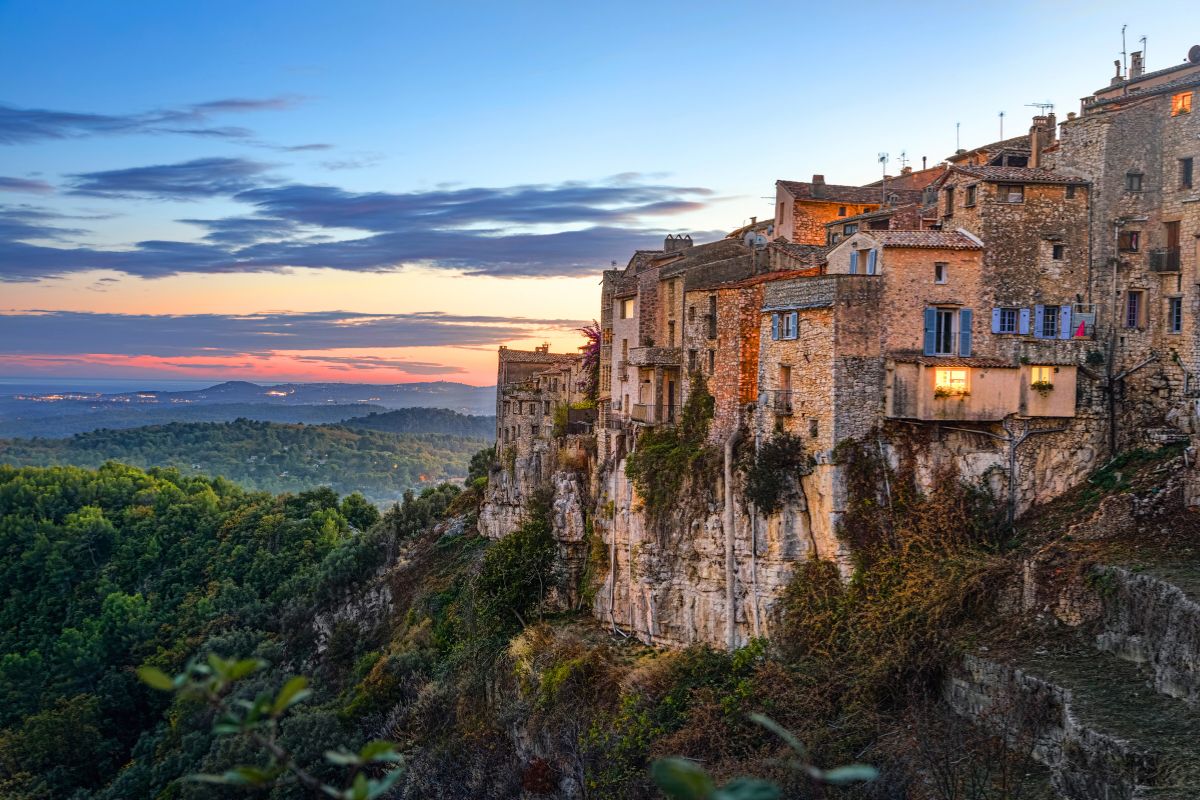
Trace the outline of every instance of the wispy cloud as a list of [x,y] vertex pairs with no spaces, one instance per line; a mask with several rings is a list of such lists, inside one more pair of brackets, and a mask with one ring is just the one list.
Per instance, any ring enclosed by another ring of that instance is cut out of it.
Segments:
[[193,200],[198,198],[233,195],[255,186],[258,178],[273,165],[241,158],[202,158],[179,163],[75,174],[69,176],[69,194],[98,197],[115,198],[142,197],[177,200]]
[[295,105],[303,99],[291,95],[268,98],[229,98],[176,107],[129,114],[105,114],[18,107],[0,104],[0,144],[20,144],[49,139],[66,139],[102,136],[141,134],[157,135],[177,134],[224,139],[249,139],[254,133],[246,128],[212,125],[211,118],[219,115],[282,110]]
[[571,330],[584,323],[577,320],[465,316],[432,312],[401,314],[372,314],[338,311],[312,312],[275,312],[247,315],[151,315],[32,310],[0,313],[0,353],[10,355],[68,356],[86,353],[177,358],[183,356],[201,357],[263,355],[286,351],[300,358],[362,366],[412,368],[428,372],[447,371],[442,365],[368,357],[360,355],[350,358],[305,351],[356,349],[494,345],[515,339],[536,337],[548,330]]
[[31,193],[42,194],[51,193],[55,190],[52,185],[44,181],[10,177],[0,176],[0,191]]
[[[117,251],[88,247],[47,247],[25,241],[38,235],[16,235],[0,240],[0,279],[29,280],[89,269],[111,269],[150,278],[187,272],[233,272],[278,271],[293,267],[329,268],[356,271],[386,271],[417,264],[499,276],[556,276],[588,274],[637,250],[660,246],[664,234],[679,231],[661,224],[670,217],[704,207],[714,199],[711,189],[642,181],[633,173],[602,181],[491,187],[458,187],[406,193],[348,191],[337,187],[307,184],[266,184],[267,164],[232,157],[74,175],[72,192],[94,196],[187,199],[228,196],[251,207],[251,214],[214,219],[190,218],[184,221],[204,229],[201,242],[142,241]],[[346,238],[346,231],[361,231],[359,238]],[[720,233],[688,231],[697,237]]]

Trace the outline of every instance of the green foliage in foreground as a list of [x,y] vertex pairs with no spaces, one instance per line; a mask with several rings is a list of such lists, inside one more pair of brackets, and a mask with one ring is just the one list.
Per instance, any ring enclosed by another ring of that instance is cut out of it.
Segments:
[[[237,699],[249,699],[283,680],[287,663],[315,663],[314,704],[281,721],[279,740],[322,780],[334,778],[320,756],[331,740],[359,747],[368,737],[341,718],[337,695],[360,676],[355,667],[378,642],[378,633],[333,623],[317,660],[314,615],[338,603],[396,554],[397,541],[427,530],[460,492],[451,485],[409,496],[363,534],[355,529],[378,513],[358,496],[341,499],[328,488],[282,497],[248,492],[223,479],[186,477],[171,469],[144,471],[110,462],[94,472],[77,468],[0,468],[0,798],[7,800],[168,797],[174,800],[219,796],[212,787],[174,783],[189,772],[220,772],[242,752],[236,744],[213,739],[205,719],[195,720],[186,697],[168,708],[167,699],[148,691],[133,672],[142,663],[173,672],[193,656],[237,652],[278,666],[243,680]],[[274,798],[296,797],[295,786],[273,789]]]
[[290,425],[241,419],[229,423],[180,423],[121,430],[99,430],[60,440],[0,440],[0,463],[42,466],[71,465],[95,468],[112,459],[143,468],[175,467],[185,474],[217,475],[251,488],[271,492],[298,492],[326,484],[339,493],[361,492],[374,502],[387,503],[399,500],[406,489],[464,477],[470,458],[484,443],[483,439],[432,433],[390,433],[328,426]]

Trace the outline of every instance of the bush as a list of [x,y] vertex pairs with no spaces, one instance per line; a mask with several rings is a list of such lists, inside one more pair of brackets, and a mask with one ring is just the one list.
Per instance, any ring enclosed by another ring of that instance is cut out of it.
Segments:
[[626,475],[635,485],[646,509],[651,515],[657,515],[673,505],[686,477],[706,453],[705,441],[716,404],[702,376],[697,373],[692,376],[690,395],[682,410],[679,424],[675,427],[660,426],[644,430],[638,438],[636,450],[630,454],[626,463]]
[[805,453],[803,439],[787,432],[777,434],[761,446],[757,455],[746,470],[746,498],[753,503],[760,513],[768,515],[777,510],[782,502],[795,491],[800,478],[812,472],[813,459]]

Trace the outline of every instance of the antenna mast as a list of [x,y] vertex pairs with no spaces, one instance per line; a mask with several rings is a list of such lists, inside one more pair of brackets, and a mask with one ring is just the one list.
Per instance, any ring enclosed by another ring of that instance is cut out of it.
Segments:
[[1128,80],[1127,46],[1126,48],[1126,31],[1127,25],[1122,25],[1121,33],[1122,43],[1122,49],[1121,53],[1122,57],[1122,66],[1124,79]]
[[1148,51],[1147,36],[1143,35],[1139,40],[1142,45],[1142,57],[1143,68],[1147,70],[1147,55]]
[[999,117],[999,139],[1002,141],[1004,138],[1004,122],[1005,112],[1001,110],[998,115]]
[[880,152],[878,155],[878,160],[881,166],[882,174],[881,190],[882,194],[882,204],[887,205],[887,195],[886,178],[887,164],[889,160],[889,154],[885,152]]

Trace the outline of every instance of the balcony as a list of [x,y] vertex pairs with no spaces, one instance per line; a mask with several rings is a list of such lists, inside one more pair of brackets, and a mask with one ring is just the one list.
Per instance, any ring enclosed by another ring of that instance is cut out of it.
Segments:
[[629,364],[636,367],[679,367],[681,360],[681,349],[674,347],[642,347],[631,349],[629,353]]
[[793,390],[788,389],[784,390],[773,390],[765,392],[767,406],[778,416],[791,416],[793,413]]
[[678,405],[672,406],[664,404],[632,404],[630,411],[630,418],[634,421],[649,425],[662,424],[673,424],[678,417],[680,409]]
[[1178,273],[1180,270],[1180,263],[1181,261],[1179,248],[1152,250],[1149,255],[1149,267],[1151,271],[1161,273]]

